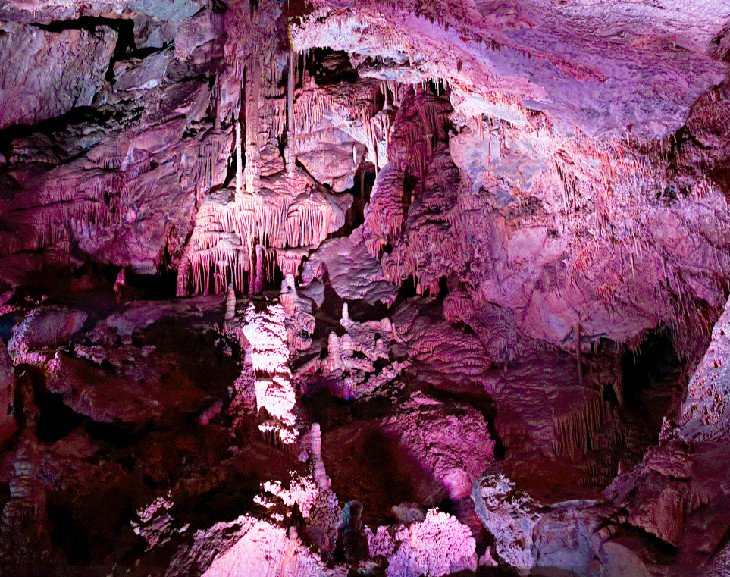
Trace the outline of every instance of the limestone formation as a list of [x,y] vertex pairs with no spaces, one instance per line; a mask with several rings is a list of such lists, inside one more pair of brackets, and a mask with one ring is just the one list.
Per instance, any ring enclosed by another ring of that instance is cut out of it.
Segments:
[[285,0],[5,0],[0,3],[0,575],[312,576],[570,575],[577,577],[719,577],[730,572],[730,376],[730,4],[725,0]]

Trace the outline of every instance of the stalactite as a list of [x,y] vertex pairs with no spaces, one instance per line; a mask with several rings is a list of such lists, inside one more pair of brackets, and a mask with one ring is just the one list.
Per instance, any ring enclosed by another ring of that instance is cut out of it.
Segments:
[[243,189],[243,157],[242,152],[241,131],[240,120],[236,119],[235,123],[236,131],[236,200],[240,201]]
[[260,98],[262,69],[259,55],[255,55],[249,59],[245,77],[246,93],[245,97],[246,109],[246,163],[245,176],[246,192],[253,195],[259,188],[260,164],[259,132]]
[[289,56],[287,82],[287,155],[286,159],[287,163],[287,171],[289,175],[293,174],[295,167],[295,163],[296,159],[294,151],[295,126],[294,117],[294,103],[295,81],[295,62],[299,59],[293,51],[289,51]]
[[405,174],[391,163],[378,175],[371,194],[371,199],[365,214],[365,240],[370,254],[376,258],[380,258],[383,249],[396,235],[401,233],[403,227],[406,211],[404,203],[404,184]]
[[582,363],[581,334],[582,328],[579,322],[575,328],[575,348],[576,354],[577,372],[577,376],[579,385],[583,385],[583,372]]

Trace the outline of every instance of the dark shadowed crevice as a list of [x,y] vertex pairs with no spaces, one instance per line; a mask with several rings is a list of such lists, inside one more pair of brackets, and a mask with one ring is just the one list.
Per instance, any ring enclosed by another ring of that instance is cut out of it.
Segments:
[[668,330],[659,329],[647,335],[635,351],[629,351],[624,354],[621,361],[621,377],[623,397],[620,409],[626,440],[628,463],[637,462],[648,448],[654,445],[657,441],[664,417],[675,421],[682,396],[686,389],[687,379],[684,362],[675,348],[671,334]]
[[39,413],[36,424],[36,435],[41,442],[51,444],[65,437],[75,429],[85,422],[87,418],[77,413],[64,404],[62,395],[47,391],[42,373],[33,367],[26,366],[22,369],[27,373],[33,388],[34,401]]
[[324,86],[332,84],[337,84],[341,82],[353,83],[357,81],[359,76],[356,70],[351,66],[349,56],[346,52],[337,51],[327,48],[316,48],[310,52],[307,64],[306,70],[315,80],[317,85]]

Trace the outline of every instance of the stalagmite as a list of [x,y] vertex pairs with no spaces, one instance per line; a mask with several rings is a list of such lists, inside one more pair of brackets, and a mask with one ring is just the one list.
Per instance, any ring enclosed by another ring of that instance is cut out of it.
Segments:
[[280,293],[280,301],[284,309],[289,317],[293,316],[294,314],[296,298],[297,298],[296,291],[296,283],[293,274],[287,274],[281,284]]
[[229,284],[226,300],[226,312],[224,317],[226,321],[230,321],[234,319],[236,314],[236,298],[235,291],[232,284]]
[[294,443],[298,439],[297,419],[293,411],[296,404],[296,393],[291,377],[286,319],[287,315],[281,304],[270,304],[262,311],[258,311],[251,302],[239,323],[229,323],[228,330],[238,333],[250,346],[252,368],[256,376],[254,385],[257,408],[265,417],[258,427],[261,432],[286,445]]
[[311,431],[311,449],[314,472],[314,477],[321,491],[328,491],[331,487],[331,481],[326,472],[322,455],[321,426],[317,423],[313,423]]
[[121,299],[124,288],[127,283],[127,277],[126,268],[122,267],[117,275],[114,285],[113,289],[117,297],[117,299]]
[[326,365],[328,371],[333,372],[341,369],[341,358],[340,360],[341,352],[341,348],[339,338],[335,332],[330,332],[328,339]]

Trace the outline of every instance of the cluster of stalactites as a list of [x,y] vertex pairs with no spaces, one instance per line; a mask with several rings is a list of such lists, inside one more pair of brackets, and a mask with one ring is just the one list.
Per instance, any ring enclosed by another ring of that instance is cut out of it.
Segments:
[[196,251],[186,257],[178,273],[178,296],[185,296],[191,293],[196,294],[223,293],[227,286],[233,286],[239,293],[256,294],[261,292],[266,281],[273,278],[276,256],[258,243],[249,255],[238,246],[221,243],[208,249]]
[[[244,191],[248,194],[255,194],[261,187],[262,158],[261,151],[267,145],[276,148],[278,139],[285,133],[289,124],[288,106],[284,106],[281,89],[279,85],[279,72],[274,51],[257,51],[246,60],[243,104],[244,112],[245,132],[241,138],[240,115],[237,120],[236,153],[237,168],[236,183],[236,193],[239,198]],[[245,168],[243,167],[244,151],[245,149]]]
[[[671,165],[672,138],[654,142],[639,142],[629,136],[620,142],[604,143],[591,138],[578,138],[562,143],[554,154],[554,173],[552,182],[558,182],[556,200],[564,217],[559,220],[563,230],[583,239],[570,260],[571,276],[577,277],[602,266],[609,246],[622,258],[625,274],[635,276],[644,262],[656,262],[665,281],[658,294],[667,310],[674,312],[668,322],[673,323],[678,319],[693,318],[708,335],[713,324],[699,313],[688,296],[683,273],[673,263],[673,255],[654,242],[647,232],[652,214],[647,208],[662,202],[701,202],[705,207],[718,206],[716,188],[703,177],[696,179],[684,194],[679,192],[667,167]],[[625,283],[617,272],[612,272],[594,286],[595,293],[607,303],[612,303]],[[715,270],[723,270],[725,266],[718,258]],[[664,200],[673,196],[677,200]]]
[[554,438],[552,447],[555,455],[575,459],[587,453],[591,448],[596,449],[596,439],[603,428],[612,411],[611,406],[597,393],[589,391],[577,409],[566,414],[553,417]]
[[[68,182],[59,180],[52,191],[47,194],[54,202],[36,211],[26,211],[23,216],[25,223],[31,225],[33,232],[33,238],[24,238],[21,245],[17,245],[13,242],[1,248],[0,252],[13,252],[24,249],[37,250],[74,239],[94,238],[99,230],[119,225],[123,222],[125,191],[125,174],[119,171],[119,164],[110,162],[104,164],[115,172],[97,174],[89,177],[84,196],[79,199],[78,181]],[[136,174],[130,173],[130,178],[135,178]]]
[[[433,247],[435,239],[430,233],[409,238],[408,251],[397,250],[394,255],[382,255],[386,246],[395,244],[404,231],[408,211],[418,189],[423,191],[428,173],[428,168],[434,157],[438,143],[447,141],[448,115],[451,109],[447,101],[432,93],[430,89],[416,86],[409,89],[403,97],[391,131],[388,146],[390,161],[377,177],[365,215],[364,236],[370,255],[381,260],[386,279],[399,285],[409,276],[418,277],[420,255],[451,247]],[[424,279],[416,284],[417,292],[437,294],[439,281]],[[419,185],[410,191],[406,186],[408,177],[416,177]]]
[[241,293],[255,294],[261,291],[266,281],[272,279],[276,265],[286,274],[297,274],[302,259],[307,253],[306,247],[317,246],[334,230],[343,224],[344,211],[336,210],[332,200],[320,194],[302,195],[295,198],[277,194],[246,195],[233,202],[217,199],[204,203],[199,210],[194,231],[178,270],[178,292],[179,296],[212,292],[221,293],[231,284]]
[[[641,239],[646,203],[661,198],[666,188],[670,185],[667,167],[670,163],[672,138],[654,142],[639,142],[627,135],[625,139],[611,143],[584,136],[560,142],[552,155],[554,162],[554,175],[560,184],[558,188],[565,227],[589,225],[594,237],[604,241],[616,238],[639,251],[637,244]],[[694,183],[691,195],[700,200],[711,193],[713,188],[709,181],[702,179]],[[586,217],[591,218],[590,222],[585,222]]]
[[248,11],[242,4],[230,6],[226,13],[228,36],[224,49],[224,57],[227,73],[226,82],[216,87],[218,97],[227,103],[220,119],[234,124],[233,133],[235,139],[236,177],[236,196],[255,193],[260,189],[262,172],[265,162],[260,155],[265,146],[277,147],[277,141],[287,130],[288,118],[285,92],[288,87],[281,87],[282,63],[277,29],[281,6],[274,2],[267,1],[243,0],[250,5]]
[[448,123],[451,108],[447,101],[432,94],[430,90],[417,87],[399,110],[391,138],[391,159],[397,163],[400,169],[417,177],[421,183],[425,182],[427,168],[433,156],[435,147],[437,142],[447,140]]
[[[222,292],[231,284],[238,292],[259,293],[266,280],[272,278],[276,264],[286,274],[296,274],[306,251],[292,250],[317,245],[343,223],[344,215],[340,202],[311,191],[312,183],[296,172],[296,134],[307,134],[307,126],[301,126],[297,119],[312,119],[311,111],[307,114],[306,97],[303,104],[296,97],[297,77],[303,86],[306,82],[306,66],[300,65],[300,56],[305,62],[308,56],[289,51],[286,65],[286,87],[282,89],[277,46],[273,35],[269,35],[251,48],[236,41],[226,49],[226,59],[234,70],[234,80],[242,87],[234,111],[233,134],[237,172],[233,203],[221,193],[205,200],[199,209],[194,230],[178,269],[178,294]],[[285,177],[280,176],[271,157],[285,132],[287,145],[284,155]],[[239,16],[239,26],[247,24],[256,32],[257,19]]]
[[[404,86],[394,81],[370,82],[370,94],[365,98],[352,98],[346,93],[330,91],[317,86],[314,80],[306,80],[298,92],[293,109],[294,120],[293,124],[295,137],[291,140],[292,146],[296,148],[297,144],[308,144],[321,130],[323,120],[335,116],[346,119],[346,123],[353,127],[359,125],[364,132],[362,136],[368,151],[366,157],[372,161],[377,172],[388,162],[389,156],[388,151],[390,134],[392,126],[392,110],[400,105],[406,90]],[[381,145],[385,141],[385,153],[381,154]]]
[[[138,217],[138,209],[134,202],[132,193],[138,185],[136,181],[152,168],[147,155],[141,155],[133,161],[111,157],[100,161],[101,169],[89,170],[85,177],[83,195],[79,194],[79,179],[67,180],[62,177],[48,180],[56,183],[44,194],[47,198],[45,205],[31,211],[24,211],[22,217],[34,232],[33,238],[24,238],[22,246],[3,247],[0,251],[39,250],[64,242],[94,240],[109,229],[134,224]],[[192,171],[181,178],[181,186],[192,186],[196,199],[201,200],[214,182],[220,180],[226,141],[226,135],[218,131],[212,131],[198,146],[197,154],[192,161]]]

